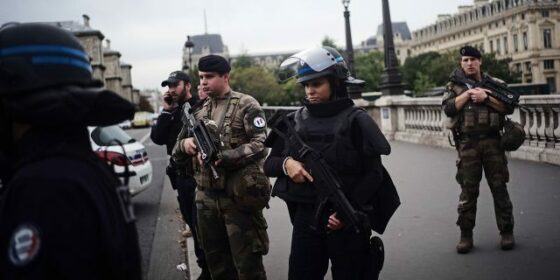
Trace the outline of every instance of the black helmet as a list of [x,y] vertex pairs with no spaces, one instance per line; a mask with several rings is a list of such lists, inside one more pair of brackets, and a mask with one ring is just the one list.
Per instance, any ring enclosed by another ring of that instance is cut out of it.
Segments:
[[331,47],[314,47],[295,54],[291,56],[283,62],[280,67],[280,80],[285,81],[293,76],[297,76],[297,82],[302,83],[310,80],[329,75],[341,80],[347,80],[350,76],[347,66],[343,58],[337,50]]
[[58,27],[46,24],[32,23],[15,24],[5,24],[0,30],[0,95],[14,94],[62,85],[93,86],[102,86],[101,82],[92,79],[92,70],[88,55],[76,37],[70,32]]
[[515,151],[524,143],[526,136],[524,129],[522,125],[508,118],[505,119],[501,141],[502,147],[507,151]]

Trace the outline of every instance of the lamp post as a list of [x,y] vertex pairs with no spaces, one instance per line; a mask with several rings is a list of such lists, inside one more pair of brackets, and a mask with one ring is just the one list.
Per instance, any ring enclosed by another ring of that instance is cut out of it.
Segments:
[[348,67],[351,75],[354,76],[356,75],[354,67],[354,54],[352,42],[350,23],[350,13],[348,9],[349,4],[351,0],[342,0],[342,3],[345,9],[344,14],[345,22],[346,44],[346,50],[348,58]]
[[384,43],[385,69],[382,75],[380,87],[383,95],[402,95],[404,91],[404,87],[402,83],[402,78],[398,66],[398,61],[395,52],[395,48],[393,38],[393,33],[388,0],[382,0],[383,15]]
[[187,40],[185,43],[185,48],[187,49],[188,55],[188,64],[186,68],[192,70],[192,61],[191,57],[193,46],[194,48],[194,44],[191,40],[190,36],[187,36]]

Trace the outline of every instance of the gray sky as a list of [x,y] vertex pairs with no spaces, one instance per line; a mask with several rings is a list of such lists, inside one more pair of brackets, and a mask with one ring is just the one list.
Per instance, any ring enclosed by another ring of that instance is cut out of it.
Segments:
[[[332,38],[341,46],[345,46],[343,7],[341,0],[205,0],[201,1],[185,0],[1,0],[0,24],[10,21],[28,22],[45,21],[72,21],[82,22],[82,14],[89,14],[91,27],[100,30],[111,42],[111,48],[120,51],[122,55],[121,60],[132,65],[132,75],[133,83],[136,88],[155,88],[172,71],[181,67],[182,46],[186,40],[186,35],[204,34],[204,10],[206,10],[208,33],[219,33],[232,55],[243,53],[259,53],[296,51],[318,45],[326,35]],[[392,21],[406,21],[411,31],[415,30],[435,22],[437,14],[456,13],[458,5],[471,5],[474,0],[432,0],[428,1],[402,0],[390,0],[390,4]],[[381,0],[350,0],[352,38],[355,45],[376,33],[377,26],[382,23]]]

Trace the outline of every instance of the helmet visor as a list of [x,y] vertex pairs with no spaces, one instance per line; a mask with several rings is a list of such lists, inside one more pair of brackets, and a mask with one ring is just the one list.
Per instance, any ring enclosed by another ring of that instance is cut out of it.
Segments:
[[320,72],[336,64],[344,61],[341,55],[337,57],[326,49],[320,47],[318,48],[314,48],[302,51],[291,56],[281,63],[279,71],[279,81],[284,82],[295,76],[301,77],[303,76]]

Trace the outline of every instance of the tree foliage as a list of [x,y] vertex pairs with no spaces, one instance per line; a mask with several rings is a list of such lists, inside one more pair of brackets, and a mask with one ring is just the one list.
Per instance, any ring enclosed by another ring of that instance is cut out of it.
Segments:
[[[448,82],[450,73],[456,68],[460,66],[460,57],[454,52],[448,52],[441,54],[437,52],[429,52],[416,56],[407,58],[404,64],[401,68],[402,76],[407,88],[417,93],[422,93],[433,87],[443,86]],[[506,59],[500,60],[496,58],[494,53],[482,54],[482,71],[498,78],[502,79],[508,83],[518,82],[520,77],[520,73],[516,73],[510,70],[509,65],[510,59]]]
[[140,95],[139,100],[139,110],[141,111],[145,111],[149,112],[154,113],[154,109],[148,100],[146,96]]
[[257,99],[262,104],[275,105],[281,97],[283,90],[281,86],[277,82],[273,74],[268,70],[260,66],[250,66],[252,67],[236,68],[232,71],[230,83],[233,90],[245,93],[250,95]]
[[245,53],[239,56],[238,56],[236,60],[232,65],[233,68],[249,68],[255,65],[254,59]]
[[364,90],[365,92],[369,92],[378,90],[381,79],[381,75],[384,69],[384,57],[382,52],[376,51],[363,54],[358,54],[355,59],[356,78],[364,80],[366,83]]

